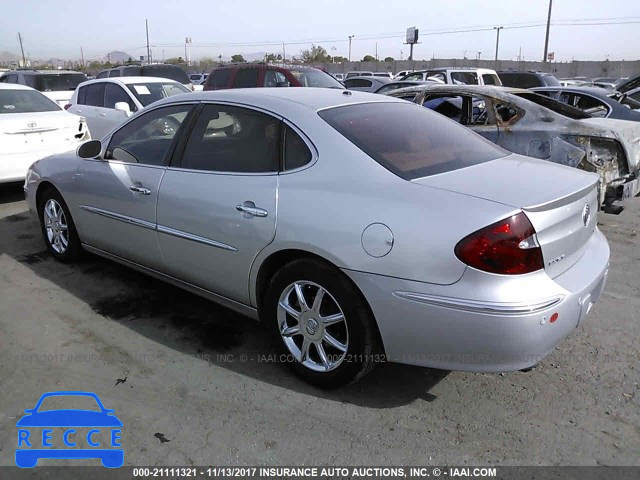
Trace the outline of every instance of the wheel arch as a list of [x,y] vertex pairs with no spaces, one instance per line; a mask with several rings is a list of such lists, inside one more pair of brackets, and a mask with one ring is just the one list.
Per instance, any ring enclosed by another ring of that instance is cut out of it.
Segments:
[[[298,248],[287,248],[270,253],[265,259],[260,262],[256,275],[252,293],[254,296],[259,316],[263,305],[262,305],[265,293],[271,280],[276,273],[287,264],[300,259],[314,259],[324,263],[338,270],[342,271],[335,263],[321,255],[310,251]],[[383,354],[385,350],[384,344],[375,315],[368,301],[362,291],[354,281],[347,275],[343,274],[346,279],[360,294],[371,316],[374,320],[375,328],[375,334],[378,342]]]
[[40,206],[43,194],[46,190],[50,188],[54,189],[59,192],[53,183],[47,180],[43,180],[38,184],[36,192],[35,204],[39,215]]

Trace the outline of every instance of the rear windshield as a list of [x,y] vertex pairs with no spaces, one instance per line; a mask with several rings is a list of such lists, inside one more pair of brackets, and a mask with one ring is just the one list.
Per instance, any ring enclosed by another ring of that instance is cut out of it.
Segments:
[[343,106],[320,111],[319,115],[330,125],[360,149],[388,170],[402,178],[408,180],[450,171],[482,163],[506,156],[510,153],[491,143],[467,128],[441,115],[411,103],[374,103]]
[[75,90],[79,84],[88,80],[87,75],[80,73],[71,73],[69,74],[40,74],[36,75],[35,88],[40,91],[64,91]]
[[328,88],[345,89],[342,84],[329,74],[319,70],[308,68],[310,69],[291,69],[290,73],[300,82],[302,86],[309,87],[321,87]]
[[186,84],[190,83],[189,78],[184,70],[177,66],[167,65],[149,65],[147,66],[142,66],[140,71],[142,76],[151,76],[170,79],[182,84]]
[[574,119],[582,119],[591,118],[591,115],[579,109],[574,107],[550,98],[546,96],[535,93],[523,92],[517,92],[515,95],[549,109],[561,115]]
[[8,90],[2,89],[0,92],[0,114],[19,113],[28,113],[41,112],[58,111],[62,109],[54,102],[45,96],[33,90]]
[[140,102],[145,107],[154,102],[174,95],[191,92],[191,91],[181,84],[176,82],[155,82],[153,83],[144,83],[128,84],[127,86],[129,89]]

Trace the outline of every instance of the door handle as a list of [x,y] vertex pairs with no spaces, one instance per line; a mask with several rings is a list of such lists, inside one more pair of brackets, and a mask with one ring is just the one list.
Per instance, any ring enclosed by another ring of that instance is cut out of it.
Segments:
[[236,208],[237,211],[251,216],[260,217],[267,217],[268,213],[267,211],[261,208],[255,206],[254,202],[244,202],[244,205],[237,205]]
[[147,188],[139,186],[133,185],[132,184],[129,188],[132,192],[139,193],[143,195],[149,195],[151,194],[151,190]]

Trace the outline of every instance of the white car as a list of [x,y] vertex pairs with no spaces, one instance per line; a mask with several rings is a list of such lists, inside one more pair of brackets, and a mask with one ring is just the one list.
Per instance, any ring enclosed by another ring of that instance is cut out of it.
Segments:
[[404,70],[399,72],[393,77],[396,79],[401,79],[410,73],[414,72],[416,70]]
[[73,94],[69,104],[64,108],[69,112],[85,118],[92,137],[98,139],[102,138],[114,128],[123,122],[134,113],[156,101],[176,94],[187,93],[191,91],[180,83],[163,78],[151,77],[118,77],[114,78],[105,78],[93,80],[80,84]]
[[0,83],[0,183],[5,183],[23,180],[32,163],[44,157],[74,149],[81,143],[91,139],[84,118],[70,115],[54,102],[33,88],[21,85]]
[[208,73],[195,73],[193,74],[189,74],[189,78],[191,82],[193,91],[202,91],[206,80],[208,76]]

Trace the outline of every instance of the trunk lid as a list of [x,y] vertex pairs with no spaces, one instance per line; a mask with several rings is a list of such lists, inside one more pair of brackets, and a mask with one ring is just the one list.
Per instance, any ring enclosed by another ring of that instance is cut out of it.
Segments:
[[71,149],[85,133],[86,129],[84,119],[61,110],[52,112],[30,113],[20,113],[0,115],[0,154],[13,154],[31,152],[59,151],[61,147],[68,144]]
[[413,183],[456,192],[504,204],[523,210],[535,228],[543,256],[546,272],[553,278],[561,274],[577,262],[584,252],[584,246],[595,230],[597,223],[597,185],[599,177],[595,174],[541,160],[533,159],[514,154],[500,159],[445,173],[412,180]]

